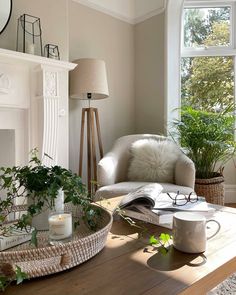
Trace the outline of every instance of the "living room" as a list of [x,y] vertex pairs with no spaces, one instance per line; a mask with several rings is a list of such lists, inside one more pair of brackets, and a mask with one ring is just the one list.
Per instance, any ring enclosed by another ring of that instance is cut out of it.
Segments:
[[[90,107],[90,101],[70,97],[69,91],[70,76],[76,66],[75,59],[96,59],[105,61],[108,91],[104,99],[91,99],[91,107],[98,109],[101,137],[101,142],[95,140],[95,162],[102,158],[98,151],[102,145],[102,156],[109,152],[117,139],[133,134],[141,134],[170,135],[170,125],[177,117],[182,93],[182,103],[185,98],[183,94],[183,74],[188,70],[183,68],[181,78],[181,59],[196,58],[203,56],[229,56],[233,59],[235,54],[234,19],[235,1],[193,0],[185,0],[65,0],[13,0],[10,17],[0,35],[0,135],[3,139],[0,143],[1,149],[7,152],[0,157],[0,166],[9,165],[27,165],[29,150],[38,147],[41,154],[48,154],[53,159],[47,158],[45,165],[58,164],[77,174],[81,165],[82,182],[89,183],[94,179],[94,169],[88,176],[88,171],[92,166],[93,158],[88,166],[87,158],[87,144],[83,141],[84,147],[81,155],[82,124],[88,125],[88,121],[82,119],[83,109]],[[183,29],[182,15],[185,5],[185,9],[214,7],[230,9],[229,19],[224,15],[223,21],[230,23],[230,39],[228,48],[224,47],[219,54],[216,48],[207,50],[206,44],[204,54],[198,48],[196,53],[181,46],[181,33]],[[21,15],[32,16],[40,20],[40,32],[41,46],[36,43],[39,36],[35,34],[35,46],[39,46],[39,53],[26,44],[26,49],[20,49],[19,31],[23,29]],[[233,156],[224,167],[224,203],[236,203],[235,195],[236,191],[235,166]],[[110,289],[98,290],[73,289],[74,294],[140,294],[138,288],[122,292],[111,284]],[[3,143],[6,137],[4,130],[15,129],[16,138],[12,139],[13,133],[8,133],[8,142],[15,142],[17,147],[14,149]],[[150,288],[150,293],[142,288],[142,294],[169,294],[163,286],[163,293]],[[52,58],[47,61],[45,51],[50,49],[52,44],[59,51],[53,51]],[[129,242],[121,240],[114,245],[109,241],[108,248],[119,247],[119,243],[123,245]],[[234,74],[232,70],[229,75],[232,86],[229,91],[234,92]],[[50,287],[50,294],[62,294],[58,289]],[[43,290],[43,283],[38,283],[37,295]],[[136,256],[137,267],[144,262]],[[17,291],[18,286],[13,289],[9,288],[9,295]],[[61,281],[59,274],[51,284]],[[173,294],[178,294],[177,285],[173,287]],[[218,283],[227,277],[226,272],[221,280],[214,281]],[[88,276],[90,267],[84,269]],[[29,285],[29,291],[34,292],[34,288]],[[71,280],[75,279],[76,274],[72,274]],[[230,92],[230,100],[235,98]],[[68,285],[70,279],[64,277]],[[25,287],[22,292],[28,294]],[[223,85],[226,79],[219,82]],[[97,265],[102,262],[98,258]],[[58,102],[57,97],[63,98]],[[191,74],[187,82],[191,81]],[[44,121],[44,128],[40,125]],[[85,275],[82,280],[87,280]],[[82,288],[88,287],[82,284]]]

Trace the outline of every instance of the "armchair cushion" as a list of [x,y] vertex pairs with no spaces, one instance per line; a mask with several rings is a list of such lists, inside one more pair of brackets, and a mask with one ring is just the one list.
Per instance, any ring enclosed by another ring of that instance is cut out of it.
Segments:
[[146,139],[141,139],[134,142],[131,146],[130,153],[131,151],[131,158],[130,165],[128,169],[128,179],[131,181],[137,181],[160,182],[174,183],[175,165],[177,160],[181,153],[177,146],[172,141],[168,140]]

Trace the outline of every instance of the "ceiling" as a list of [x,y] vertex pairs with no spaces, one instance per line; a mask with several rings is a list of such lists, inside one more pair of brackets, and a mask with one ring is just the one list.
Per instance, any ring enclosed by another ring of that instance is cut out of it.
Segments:
[[74,1],[105,13],[122,20],[134,24],[140,22],[164,11],[165,7],[166,0],[72,0]]

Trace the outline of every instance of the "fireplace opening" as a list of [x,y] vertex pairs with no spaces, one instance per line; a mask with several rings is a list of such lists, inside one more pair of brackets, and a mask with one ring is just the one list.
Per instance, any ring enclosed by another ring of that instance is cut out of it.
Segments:
[[14,166],[16,162],[15,155],[15,130],[11,129],[1,129],[0,132],[0,167],[10,167]]

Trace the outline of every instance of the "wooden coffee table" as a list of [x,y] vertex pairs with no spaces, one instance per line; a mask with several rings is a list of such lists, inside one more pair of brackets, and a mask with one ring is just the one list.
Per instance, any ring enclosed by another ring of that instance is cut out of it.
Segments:
[[[67,295],[83,294],[110,295],[131,295],[146,294],[144,295],[159,294],[167,295],[176,294],[204,294],[226,278],[236,270],[236,209],[218,206],[214,206],[217,210],[215,218],[221,223],[221,230],[215,237],[208,241],[207,251],[203,254],[199,255],[185,254],[178,251],[171,247],[167,255],[162,255],[148,245],[148,237],[153,233],[157,235],[162,232],[168,232],[167,229],[149,224],[141,224],[146,226],[148,233],[140,235],[141,229],[131,226],[122,220],[115,220],[104,250],[90,260],[79,266],[65,272],[37,279],[33,279],[18,286],[12,286],[8,288],[4,294],[31,295]],[[120,201],[117,197],[109,203],[105,201],[103,204],[111,210]]]

